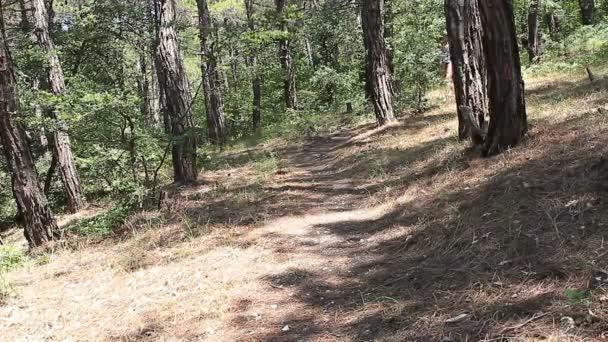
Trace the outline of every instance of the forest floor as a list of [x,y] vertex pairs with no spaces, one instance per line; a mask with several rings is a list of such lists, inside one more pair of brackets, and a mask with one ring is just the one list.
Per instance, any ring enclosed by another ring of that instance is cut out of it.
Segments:
[[[370,125],[345,127],[328,136],[312,139],[301,145],[266,145],[224,153],[224,169],[205,173],[200,186],[172,190],[173,196],[161,209],[138,213],[110,238],[99,240],[76,239],[5,275],[14,292],[0,308],[0,340],[141,341],[591,341],[608,339],[608,79],[606,69],[597,71],[598,80],[590,84],[582,70],[527,80],[527,103],[531,126],[529,138],[519,147],[494,158],[483,159],[465,143],[456,141],[454,105],[448,102],[422,115],[402,117],[399,123],[379,130]],[[6,240],[18,241],[21,233],[17,229]]]

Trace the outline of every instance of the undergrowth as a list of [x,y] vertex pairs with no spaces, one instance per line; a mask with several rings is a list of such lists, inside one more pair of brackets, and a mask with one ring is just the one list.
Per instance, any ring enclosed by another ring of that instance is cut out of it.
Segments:
[[83,236],[92,237],[105,237],[112,234],[114,231],[122,225],[128,216],[132,214],[134,210],[132,205],[120,203],[113,208],[92,218],[80,221],[71,226],[67,227],[67,231]]
[[7,300],[15,295],[15,290],[6,277],[6,273],[23,265],[26,260],[26,256],[23,250],[12,244],[0,246],[0,305],[5,304]]

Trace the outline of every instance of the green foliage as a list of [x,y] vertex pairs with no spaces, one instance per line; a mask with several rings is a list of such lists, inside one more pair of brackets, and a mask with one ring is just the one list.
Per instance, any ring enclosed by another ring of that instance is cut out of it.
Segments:
[[568,300],[569,301],[573,304],[577,304],[582,302],[589,297],[589,293],[588,291],[572,289],[568,289],[565,291],[565,295]]
[[561,71],[581,69],[591,65],[603,65],[608,57],[608,20],[593,26],[582,26],[575,30],[571,34],[560,41],[546,46],[542,63],[531,66],[525,72],[536,75],[543,74],[548,74]]
[[16,213],[16,208],[12,196],[11,185],[10,187],[11,182],[9,174],[4,170],[7,170],[4,159],[0,159],[0,183],[4,186],[0,186],[0,224],[5,220],[13,217]]
[[442,82],[439,71],[441,59],[441,43],[445,34],[445,19],[443,13],[443,0],[430,0],[426,1],[395,1],[395,11],[400,14],[394,18],[393,26],[394,30],[394,36],[389,42],[392,49],[394,50],[397,82],[400,92],[397,100],[401,108],[412,108],[421,109],[425,103],[425,96],[428,90]]
[[118,204],[113,208],[90,219],[83,220],[67,228],[67,230],[79,235],[90,237],[105,237],[111,234],[124,223],[124,221],[133,211],[132,206],[124,204]]
[[279,168],[280,164],[280,160],[278,156],[277,156],[275,152],[270,151],[270,152],[265,153],[260,156],[255,160],[254,164],[254,168],[258,176],[263,177],[271,177],[276,174]]
[[24,253],[23,249],[11,244],[6,245],[0,245],[0,274],[11,270],[20,267],[26,260],[26,256]]

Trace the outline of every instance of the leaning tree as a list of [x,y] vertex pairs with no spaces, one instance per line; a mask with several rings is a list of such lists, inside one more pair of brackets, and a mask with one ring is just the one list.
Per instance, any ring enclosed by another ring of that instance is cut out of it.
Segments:
[[[75,159],[72,150],[69,136],[64,122],[59,119],[57,108],[53,107],[46,109],[46,116],[57,125],[49,140],[53,153],[53,160],[49,172],[49,176],[53,175],[55,166],[60,174],[67,201],[67,207],[72,212],[76,212],[86,206],[86,202],[80,182],[78,173],[75,164]],[[61,96],[65,91],[65,84],[63,70],[50,33],[51,16],[48,9],[52,10],[52,3],[47,3],[43,0],[31,0],[31,10],[33,23],[32,27],[34,39],[46,57],[45,70],[47,79],[42,84],[44,88],[56,96]]]
[[483,143],[485,133],[484,131],[487,126],[486,69],[485,60],[482,45],[482,29],[480,15],[477,0],[445,0],[445,11],[447,27],[447,33],[450,49],[450,56],[453,69],[453,76],[454,90],[457,106],[459,127],[458,134],[461,140],[471,137],[475,144]]
[[18,209],[24,220],[25,236],[31,247],[38,247],[54,239],[54,234],[58,231],[56,222],[49,208],[48,201],[39,181],[24,129],[20,122],[13,117],[20,112],[19,98],[14,68],[11,58],[5,33],[4,18],[2,8],[5,2],[0,0],[0,139],[11,175],[13,193]]
[[217,58],[214,49],[215,44],[211,41],[212,29],[212,24],[209,10],[207,0],[197,0],[197,4],[199,20],[199,33],[201,49],[201,60],[202,82],[204,95],[207,118],[208,133],[211,142],[221,146],[225,144],[228,134],[228,130],[224,113],[218,72],[217,67]]
[[385,40],[383,10],[384,4],[384,0],[363,0],[361,7],[361,14],[364,44],[366,51],[366,87],[374,108],[377,122],[379,126],[385,125],[395,120],[392,101],[392,86],[391,75]]
[[165,127],[172,141],[172,158],[174,173],[174,182],[179,183],[190,183],[196,181],[198,175],[196,159],[197,140],[194,130],[195,125],[192,113],[192,101],[185,69],[179,46],[177,34],[174,26],[176,19],[176,0],[155,0],[156,25],[155,62],[161,96],[161,105],[165,120]]
[[279,29],[285,36],[280,38],[278,43],[279,49],[279,54],[281,65],[283,71],[284,85],[284,95],[287,109],[297,109],[296,77],[295,66],[291,51],[291,43],[289,38],[287,37],[288,33],[288,24],[285,13],[287,2],[286,0],[275,0],[275,5],[279,23]]
[[527,117],[525,104],[524,85],[522,77],[520,60],[516,34],[512,2],[507,0],[477,0],[480,10],[482,26],[484,31],[483,46],[486,58],[488,82],[488,90],[490,122],[483,150],[484,155],[488,156],[497,154],[520,143],[527,131]]
[[541,39],[540,20],[540,13],[542,8],[541,0],[533,0],[530,4],[528,14],[528,44],[527,48],[530,62],[534,63],[538,61],[541,55],[542,51]]

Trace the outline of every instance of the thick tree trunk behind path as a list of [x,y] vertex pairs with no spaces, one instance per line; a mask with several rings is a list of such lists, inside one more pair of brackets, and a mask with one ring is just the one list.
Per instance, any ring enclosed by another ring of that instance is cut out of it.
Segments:
[[209,138],[212,143],[222,146],[225,144],[228,136],[228,130],[224,113],[221,92],[221,88],[217,66],[217,61],[213,47],[214,43],[210,41],[212,33],[212,27],[211,18],[206,0],[197,0],[197,4],[199,19],[199,33],[201,48],[201,53],[202,65],[201,63],[203,91],[204,93]]
[[364,43],[366,50],[366,65],[367,91],[374,108],[377,122],[379,126],[395,121],[392,100],[391,76],[386,46],[384,39],[383,0],[363,0],[361,11],[362,24]]
[[[284,83],[284,92],[286,107],[289,109],[297,109],[297,101],[296,78],[294,63],[290,48],[290,40],[286,38],[279,40],[279,57],[283,71]],[[279,28],[284,34],[288,34],[287,20],[284,17],[284,12],[286,5],[286,0],[275,0],[276,12],[280,23]]]
[[486,58],[488,78],[488,91],[490,118],[490,123],[483,152],[485,156],[495,155],[518,144],[522,139],[527,131],[527,118],[524,94],[524,85],[521,73],[521,67],[515,29],[513,10],[510,1],[498,0],[478,0],[484,33],[483,46]]
[[457,108],[459,125],[458,130],[459,139],[463,140],[471,136],[475,144],[482,144],[484,138],[473,133],[463,110],[463,107],[469,107],[477,122],[479,128],[487,127],[487,120],[486,67],[482,44],[483,33],[477,0],[445,0],[445,8],[447,29],[453,73],[454,90]]
[[165,125],[172,140],[172,158],[174,173],[174,182],[179,183],[191,183],[196,181],[198,174],[196,160],[197,139],[193,130],[195,126],[191,109],[192,101],[189,89],[189,84],[187,79],[174,25],[176,18],[176,0],[155,0],[155,12],[158,20],[155,56],[160,90],[162,95],[162,109],[165,119]]
[[[251,55],[248,59],[249,66],[252,74],[252,91],[253,95],[252,124],[254,131],[258,131],[261,123],[261,79],[257,64],[257,52],[252,50]],[[255,32],[255,21],[253,15],[254,6],[253,0],[245,0],[246,14],[247,16],[248,28],[250,32]]]
[[593,0],[579,0],[579,3],[581,10],[582,21],[583,25],[593,25],[594,21],[595,1]]
[[[72,151],[70,139],[65,125],[58,117],[56,108],[48,108],[46,111],[46,116],[53,120],[57,126],[50,138],[50,145],[57,160],[57,166],[63,185],[64,192],[66,197],[69,211],[74,213],[86,206],[86,200],[82,190],[78,173],[75,163],[75,159]],[[51,37],[49,31],[49,16],[47,5],[44,0],[31,0],[31,6],[33,22],[33,34],[38,45],[46,55],[47,59],[46,71],[47,73],[47,82],[44,86],[56,96],[61,96],[65,90],[64,76],[60,62]]]
[[56,222],[49,208],[47,199],[41,187],[23,127],[19,123],[14,121],[13,116],[19,113],[19,102],[14,71],[5,36],[3,14],[1,7],[4,3],[0,2],[0,139],[11,175],[12,187],[14,197],[25,224],[25,236],[31,247],[40,246],[54,239],[54,233],[58,231]]
[[530,5],[528,15],[528,44],[527,48],[530,62],[533,63],[538,62],[542,52],[541,32],[540,27],[541,0],[533,0]]

